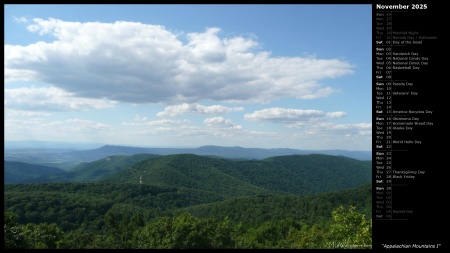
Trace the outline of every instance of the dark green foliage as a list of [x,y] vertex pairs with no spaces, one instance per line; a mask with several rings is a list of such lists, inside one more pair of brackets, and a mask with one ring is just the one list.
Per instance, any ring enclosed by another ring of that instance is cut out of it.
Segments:
[[7,249],[14,249],[27,248],[27,243],[25,238],[26,238],[24,231],[23,226],[18,224],[15,220],[19,217],[17,214],[10,212],[4,212],[4,248]]
[[199,217],[212,217],[222,218],[227,217],[236,222],[241,222],[246,226],[255,226],[264,222],[281,220],[285,218],[291,218],[295,220],[302,220],[304,224],[311,225],[322,221],[335,208],[341,205],[347,206],[354,205],[367,216],[371,216],[372,198],[372,188],[371,183],[358,188],[336,192],[304,196],[286,195],[263,195],[248,197],[235,198],[213,203],[187,207],[183,210]]
[[142,213],[136,210],[127,213],[125,208],[111,209],[103,217],[104,225],[101,230],[93,231],[87,231],[82,228],[64,232],[55,224],[49,224],[45,223],[20,225],[14,222],[15,214],[5,212],[5,248],[37,248],[48,249],[52,248],[69,249],[99,248],[122,249],[225,249],[237,248],[246,249],[289,249],[318,248],[351,248],[356,247],[371,248],[371,238],[372,234],[371,219],[366,219],[364,214],[357,212],[355,207],[350,205],[347,213],[341,205],[323,216],[320,221],[310,226],[304,220],[287,218],[266,221],[247,228],[242,226],[242,222],[234,222],[226,216],[224,219],[214,217],[198,218],[187,213],[182,212],[172,217],[162,216],[145,223]]
[[20,214],[19,222],[23,224],[28,223],[39,223],[43,222],[59,224],[64,231],[72,230],[81,226],[91,230],[100,230],[103,224],[101,218],[110,210],[121,209],[120,213],[128,212],[133,213],[137,211],[142,212],[147,220],[161,215],[170,210],[204,203],[208,203],[223,200],[222,197],[213,193],[190,189],[167,187],[159,187],[147,185],[102,183],[45,183],[37,184],[5,185],[4,202],[5,210]]
[[204,219],[200,219],[186,213],[183,213],[173,218],[167,217],[163,217],[156,219],[141,229],[135,231],[132,244],[137,248],[148,249],[195,249],[232,248],[235,246],[236,234],[236,227],[227,219],[219,221],[212,218]]
[[258,187],[222,172],[219,168],[224,166],[229,163],[233,163],[231,161],[192,155],[170,155],[140,162],[130,169],[123,171],[112,176],[104,181],[111,182],[131,182],[155,185],[166,186],[172,186],[190,188],[213,192],[221,195],[225,197],[232,197],[257,194],[270,193],[268,190]]
[[63,238],[64,234],[62,230],[54,223],[50,224],[44,223],[37,224],[29,223],[24,227],[24,235],[27,240],[28,244],[28,248],[35,249],[56,249],[58,245]]
[[100,180],[113,174],[130,167],[131,166],[138,162],[156,157],[158,157],[157,155],[147,154],[138,154],[131,156],[111,156],[98,160],[91,162],[86,162],[79,164],[63,174],[42,176],[28,181],[29,182],[92,182]]
[[204,157],[193,155],[175,155],[146,159],[124,168],[126,157],[111,157],[109,166],[102,167],[100,162],[81,165],[73,173],[83,171],[120,170],[101,182],[81,183],[52,183],[4,184],[5,248],[79,249],[92,248],[126,249],[143,248],[225,248],[261,249],[268,248],[278,249],[289,248],[343,248],[359,245],[370,248],[371,238],[371,206],[372,202],[371,163],[348,158],[317,155],[274,157],[261,161],[239,160],[233,161],[215,157]]
[[45,166],[20,162],[4,161],[4,183],[19,183],[26,182],[44,175],[51,175],[65,173],[65,171],[61,169],[54,167]]
[[339,206],[339,207],[332,211],[332,216],[335,223],[331,225],[330,236],[330,247],[335,248],[347,248],[351,247],[366,248],[372,248],[372,219],[366,219],[365,215],[360,213],[356,212],[356,207],[352,206],[348,207],[348,213],[343,206]]
[[35,191],[31,192],[9,191],[5,191],[5,210],[14,212],[20,215],[18,222],[23,224],[30,223],[40,223],[44,222],[51,223],[56,223],[65,231],[77,228],[83,223],[88,223],[93,227],[90,228],[95,230],[100,228],[95,226],[95,220],[106,212],[113,205],[112,201],[102,199],[87,195],[80,195],[54,191]]
[[187,154],[183,155],[170,155],[143,161],[106,179],[105,182],[127,182],[166,186],[193,188],[208,191],[212,191],[225,197],[236,197],[240,196],[276,193],[307,194],[335,191],[352,188],[371,182],[372,171],[370,163],[349,158],[325,155],[294,155],[268,158],[262,161],[236,161]]
[[[293,177],[296,179],[302,179],[303,189],[298,189],[295,187],[296,183],[291,181],[275,182],[275,186],[280,187],[284,187],[280,190],[298,194],[307,193],[315,193],[339,190],[353,188],[371,182],[372,171],[371,163],[366,161],[361,161],[346,157],[340,156],[335,156],[316,154],[309,155],[301,155],[281,156],[268,158],[262,161],[270,164],[276,168],[272,171],[279,173],[293,173],[287,174],[285,178]],[[265,177],[266,180],[271,177]]]
[[63,240],[64,232],[55,224],[41,223],[39,224],[29,223],[25,225],[19,224],[14,221],[19,217],[17,214],[9,212],[4,212],[4,249],[54,249],[58,248],[58,244]]

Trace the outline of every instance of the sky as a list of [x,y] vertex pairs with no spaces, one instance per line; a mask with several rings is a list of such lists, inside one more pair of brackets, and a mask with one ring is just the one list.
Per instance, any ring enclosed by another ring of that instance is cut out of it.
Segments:
[[5,4],[4,9],[4,141],[29,140],[101,143],[105,144],[150,147],[196,147],[206,145],[233,146],[260,148],[289,148],[313,150],[328,150],[333,149],[370,151],[372,147],[372,107],[371,4],[314,4],[220,5],[182,4],[58,5]]

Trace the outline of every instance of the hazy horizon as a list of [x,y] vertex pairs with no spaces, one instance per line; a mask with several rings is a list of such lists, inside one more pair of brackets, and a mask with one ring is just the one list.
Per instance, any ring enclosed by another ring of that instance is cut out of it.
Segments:
[[[293,148],[280,147],[264,148],[252,146],[240,146],[236,145],[232,146],[210,145],[192,146],[172,146],[150,145],[142,145],[124,144],[104,143],[82,142],[63,142],[53,141],[31,140],[10,140],[4,142],[4,146],[14,146],[18,146],[22,148],[27,148],[27,143],[36,142],[32,145],[40,146],[38,145],[45,146],[50,146],[55,147],[59,146],[68,147],[73,146],[71,147],[80,146],[78,147],[87,146],[95,146],[95,148],[99,148],[105,146],[118,146],[125,147],[148,148],[177,148],[194,149],[202,147],[212,146],[228,148],[232,148],[236,147],[248,149],[295,149]],[[316,151],[331,150],[335,150],[357,152],[372,152],[372,150],[354,150],[332,149],[322,149]],[[297,149],[300,150],[315,150],[313,149]],[[24,142],[26,144],[20,144]]]

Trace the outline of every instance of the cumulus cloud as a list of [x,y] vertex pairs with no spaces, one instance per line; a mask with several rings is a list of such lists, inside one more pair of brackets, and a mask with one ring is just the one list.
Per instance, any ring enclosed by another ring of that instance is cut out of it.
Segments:
[[305,110],[299,109],[283,108],[275,107],[273,108],[269,108],[254,112],[245,114],[244,117],[246,120],[255,121],[262,121],[278,123],[291,123],[290,127],[295,126],[291,124],[297,124],[297,126],[301,126],[305,122],[311,121],[315,121],[330,118],[339,118],[348,115],[344,112],[330,112],[326,113],[320,110]]
[[208,118],[204,120],[204,123],[209,127],[218,127],[230,129],[242,129],[242,127],[243,126],[234,124],[231,120],[227,119],[225,119],[222,117],[215,117],[211,118]]
[[186,119],[180,120],[175,120],[167,119],[146,121],[147,117],[143,117],[138,114],[134,119],[135,122],[124,122],[121,124],[128,126],[134,127],[140,130],[132,131],[132,134],[136,136],[142,135],[145,136],[153,135],[164,136],[170,138],[174,136],[198,136],[206,133],[205,130],[200,128],[196,126],[190,125],[191,121]]
[[77,97],[70,93],[59,88],[51,87],[39,87],[41,88],[34,87],[28,88],[24,87],[22,88],[4,89],[4,105],[9,109],[36,111],[67,111],[93,109],[100,109],[113,106],[115,102],[103,99],[83,98]]
[[253,39],[241,37],[223,38],[219,37],[220,29],[215,27],[208,28],[203,32],[187,32],[185,44],[178,36],[162,26],[132,22],[119,21],[112,23],[88,22],[71,22],[50,18],[46,20],[37,18],[28,27],[29,31],[43,35],[50,34],[56,39],[52,42],[39,42],[25,46],[15,45],[5,45],[5,83],[17,80],[32,80],[52,85],[78,97],[91,98],[103,98],[115,101],[138,103],[155,103],[160,102],[169,104],[194,103],[204,100],[234,102],[267,102],[286,97],[301,99],[311,99],[328,96],[336,91],[333,87],[321,86],[320,81],[327,78],[333,78],[352,73],[352,65],[345,61],[334,59],[319,59],[315,57],[273,57],[266,51],[257,51],[258,43]]
[[329,118],[339,118],[343,117],[347,115],[347,113],[340,111],[336,111],[338,112],[330,112],[326,113],[326,117]]
[[[278,136],[278,133],[245,130],[242,126],[233,122],[232,120],[221,117],[212,117],[204,119],[203,126],[192,125],[190,121],[185,119],[181,120],[164,119],[142,122],[140,114],[135,116],[135,122],[123,122],[123,125],[135,127],[138,130],[132,131],[132,135],[139,136],[139,135],[146,136],[159,137],[163,136],[166,138],[178,137],[189,138],[194,138],[200,140],[207,140],[211,137],[222,138],[226,138],[226,141],[230,141],[236,143],[256,142],[264,140]],[[203,143],[202,145],[209,144],[207,143]]]
[[244,131],[242,126],[234,123],[229,119],[225,119],[222,117],[211,117],[213,118],[208,118],[203,121],[206,125],[209,133],[215,136],[230,137],[241,134],[248,131]]
[[[72,118],[64,120],[54,121],[47,121],[40,118],[26,118],[24,119],[13,119],[5,120],[5,134],[15,139],[40,139],[45,135],[46,140],[63,141],[73,141],[77,142],[82,141],[88,141],[90,142],[98,140],[106,140],[112,136],[109,133],[114,129],[111,125],[100,122],[77,118]],[[102,138],[106,134],[108,138]]]
[[205,106],[196,103],[192,104],[185,103],[176,105],[166,107],[162,112],[157,113],[157,117],[175,117],[189,113],[204,114],[221,114],[236,111],[242,111],[245,109],[242,107],[234,107],[232,108],[219,105]]
[[365,123],[343,124],[321,123],[321,124],[314,125],[311,129],[309,129],[306,133],[310,135],[343,135],[348,137],[353,136],[372,136],[372,123]]

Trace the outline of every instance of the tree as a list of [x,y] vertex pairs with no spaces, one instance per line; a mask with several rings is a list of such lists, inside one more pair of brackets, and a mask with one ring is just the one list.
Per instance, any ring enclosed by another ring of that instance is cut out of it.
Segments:
[[283,242],[284,248],[295,249],[321,249],[326,248],[325,242],[328,240],[326,231],[320,225],[316,224],[310,227],[305,225],[300,229],[291,228],[291,229]]
[[63,239],[64,237],[64,232],[55,224],[41,223],[39,224],[29,223],[24,227],[24,232],[26,239],[28,242],[28,247],[34,249],[56,249]]
[[349,206],[347,213],[342,205],[340,206],[332,212],[332,216],[335,223],[331,225],[329,247],[332,248],[372,248],[372,219],[366,219],[364,214],[361,214],[355,211],[356,208],[353,206]]
[[213,245],[211,245],[215,248],[233,248],[235,244],[235,236],[237,231],[236,230],[234,226],[232,225],[230,220],[228,216],[226,216],[222,222],[220,222],[216,223],[216,227],[213,236]]
[[4,248],[7,249],[14,249],[27,248],[27,243],[25,237],[25,236],[22,225],[18,225],[15,221],[18,217],[18,215],[14,213],[10,212],[4,212]]

